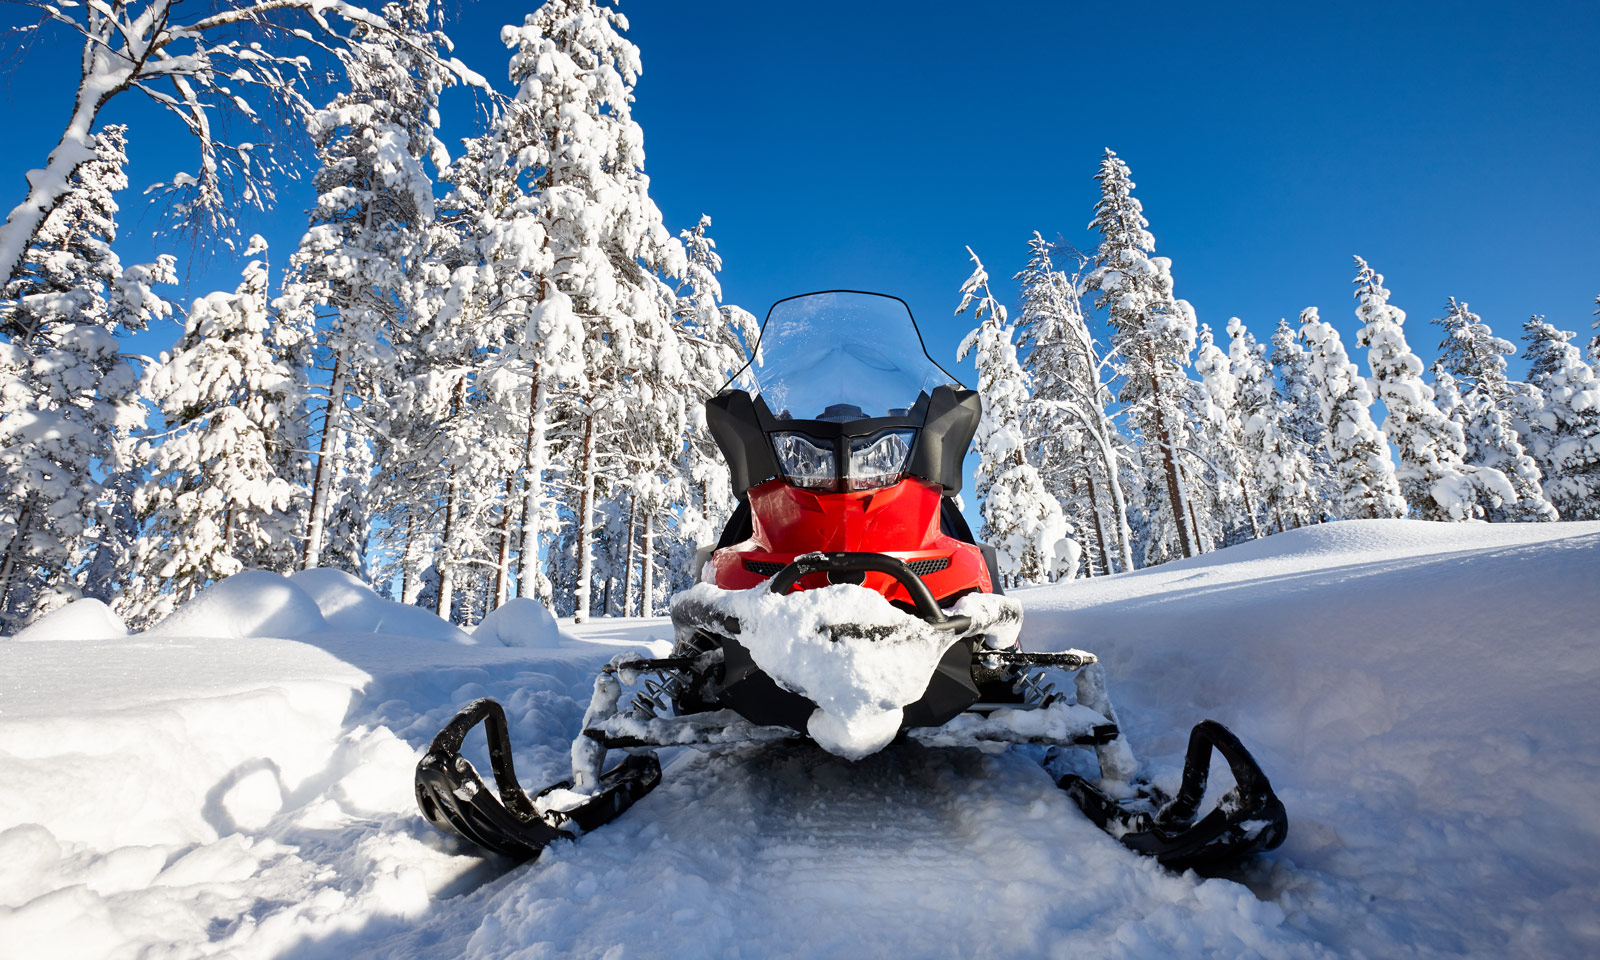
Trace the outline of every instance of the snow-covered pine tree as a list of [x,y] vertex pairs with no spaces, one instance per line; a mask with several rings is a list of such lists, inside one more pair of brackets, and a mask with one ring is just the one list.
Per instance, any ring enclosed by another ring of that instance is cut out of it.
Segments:
[[621,35],[628,23],[619,12],[590,0],[548,0],[519,27],[506,27],[501,37],[514,48],[510,76],[519,86],[513,122],[527,131],[525,141],[543,145],[546,151],[534,201],[551,265],[548,290],[566,293],[583,331],[583,378],[570,393],[569,412],[578,425],[573,464],[577,560],[575,618],[587,618],[591,604],[593,520],[608,431],[624,419],[626,373],[639,358],[637,327],[671,310],[659,275],[680,276],[685,268],[684,248],[665,230],[659,210],[649,196],[640,128],[631,116],[632,93],[639,71],[639,49]]
[[1455,377],[1436,363],[1434,368],[1435,378],[1433,385],[1436,405],[1443,414],[1462,425],[1465,431],[1463,400]]
[[1146,502],[1152,506],[1151,537],[1146,546],[1146,561],[1195,555],[1201,548],[1180,454],[1189,444],[1188,405],[1194,388],[1184,373],[1195,345],[1196,319],[1188,302],[1174,298],[1170,258],[1149,256],[1155,245],[1139,201],[1131,195],[1134,184],[1127,164],[1107,149],[1096,177],[1102,188],[1092,227],[1103,237],[1084,290],[1100,292],[1094,306],[1107,310],[1113,327],[1112,350],[1121,357],[1123,380],[1118,399],[1123,403],[1131,430],[1143,440],[1151,469],[1145,470]]
[[76,167],[54,207],[33,234],[10,281],[0,291],[0,537],[0,628],[13,630],[80,594],[84,569],[100,543],[113,544],[119,538],[118,498],[105,490],[130,468],[129,432],[144,422],[144,407],[137,401],[138,371],[119,352],[116,332],[144,328],[148,319],[168,315],[171,307],[149,289],[155,283],[175,282],[172,258],[124,269],[110,246],[116,237],[116,191],[125,187],[125,127],[110,125],[92,137],[93,158]]
[[669,593],[689,586],[700,575],[693,563],[697,547],[716,542],[735,506],[727,470],[706,425],[703,401],[720,391],[732,375],[744,366],[748,358],[745,343],[754,344],[760,325],[748,311],[723,303],[718,273],[723,263],[708,232],[712,218],[703,215],[695,227],[679,233],[686,251],[686,268],[676,291],[676,306],[673,320],[683,354],[679,368],[682,379],[674,388],[686,398],[687,435],[683,438],[683,456],[678,458],[675,484],[683,499],[665,549]]
[[1298,525],[1311,513],[1311,465],[1303,450],[1297,447],[1282,427],[1286,412],[1278,400],[1276,383],[1265,346],[1256,342],[1238,318],[1232,318],[1228,326],[1230,370],[1238,383],[1236,404],[1240,439],[1248,480],[1255,495],[1253,501],[1260,514],[1259,532],[1268,533],[1275,522],[1278,531],[1285,529],[1284,511],[1290,514],[1289,522]]
[[1050,245],[1037,231],[1029,242],[1030,256],[1027,266],[1013,278],[1021,282],[1021,311],[1017,324],[1019,348],[1027,350],[1023,365],[1034,386],[1028,421],[1034,429],[1041,475],[1056,496],[1081,487],[1100,556],[1110,572],[1113,557],[1122,572],[1133,569],[1132,540],[1117,448],[1123,443],[1111,416],[1110,366],[1102,358],[1081,307],[1078,279],[1055,269]]
[[[147,375],[146,394],[162,415],[166,428],[158,441],[141,443],[138,456],[149,472],[134,497],[143,525],[136,549],[134,584],[120,605],[130,622],[156,621],[210,583],[241,571],[251,550],[262,552],[297,536],[286,508],[305,492],[275,474],[272,448],[281,442],[279,431],[295,395],[292,373],[273,353],[265,336],[272,319],[267,301],[268,271],[262,259],[248,262],[236,292],[215,292],[193,303],[182,338]],[[245,254],[265,253],[265,243],[255,236]]]
[[1028,430],[1023,457],[1036,465],[1048,493],[1060,503],[1070,528],[1084,532],[1083,567],[1086,577],[1114,571],[1106,533],[1107,524],[1101,515],[1086,432],[1069,414],[1045,394],[1060,392],[1061,383],[1072,371],[1056,330],[1067,307],[1061,285],[1069,281],[1054,269],[1049,245],[1035,232],[1028,265],[1012,279],[1021,281],[1021,312],[1015,325],[1016,348],[1033,389],[1024,421]]
[[956,316],[971,308],[980,325],[965,337],[956,353],[959,361],[975,350],[983,413],[973,444],[981,459],[977,469],[977,491],[982,526],[981,537],[995,547],[1005,586],[1039,583],[1075,575],[1081,548],[1071,537],[1059,503],[1050,495],[1036,469],[1026,461],[1023,423],[1028,399],[1027,376],[1018,363],[1005,308],[990,293],[987,271],[969,247],[975,271],[961,287],[962,298]]
[[[540,192],[552,177],[550,116],[537,114],[538,102],[519,96],[498,113],[489,132],[471,140],[443,176],[451,187],[441,206],[440,222],[451,252],[441,257],[452,266],[437,315],[452,307],[461,314],[454,323],[483,332],[477,337],[487,355],[478,361],[489,390],[486,411],[494,422],[484,426],[502,475],[486,481],[502,491],[503,504],[496,522],[495,603],[509,596],[514,584],[518,595],[551,602],[540,539],[556,529],[555,502],[551,495],[553,399],[583,376],[581,349],[583,333],[569,296],[553,287]],[[425,539],[424,524],[407,521],[412,540]],[[415,546],[408,554],[425,563]]]
[[442,168],[449,160],[436,132],[439,93],[455,79],[434,50],[450,45],[442,34],[427,31],[428,0],[386,4],[377,24],[361,23],[348,45],[336,50],[350,87],[308,118],[308,127],[321,166],[313,177],[318,195],[310,225],[291,259],[278,306],[291,328],[303,331],[302,386],[309,395],[324,390],[316,443],[317,452],[303,564],[307,569],[321,564],[339,476],[356,485],[357,499],[344,504],[345,522],[363,526],[364,481],[338,462],[339,454],[361,440],[347,440],[352,408],[380,393],[380,384],[394,378],[396,332],[407,304],[408,274],[425,252],[428,229],[435,215],[432,183],[425,164]]
[[1420,520],[1459,521],[1473,518],[1478,512],[1477,472],[1464,464],[1466,447],[1460,426],[1449,419],[1436,407],[1432,389],[1422,380],[1423,362],[1409,349],[1402,327],[1406,314],[1389,303],[1389,291],[1382,286],[1384,278],[1357,255],[1356,297],[1358,301],[1357,316],[1363,325],[1357,336],[1357,345],[1367,347],[1373,384],[1388,413],[1380,429],[1398,451],[1396,475],[1403,496]]
[[1325,504],[1336,497],[1338,488],[1321,415],[1319,392],[1310,372],[1310,360],[1295,331],[1285,318],[1280,320],[1272,338],[1271,370],[1276,374],[1262,387],[1270,392],[1270,403],[1263,403],[1263,408],[1274,411],[1261,426],[1263,510],[1280,532],[1320,521],[1325,511]]
[[[1232,358],[1216,346],[1209,326],[1203,324],[1194,369],[1202,376],[1201,422],[1209,425],[1195,440],[1204,447],[1217,478],[1216,503],[1225,514],[1219,518],[1226,544],[1261,537],[1263,532],[1257,511],[1259,495],[1256,489],[1257,467],[1247,448],[1241,379],[1235,372]],[[1240,352],[1247,358],[1254,354],[1254,345],[1241,321],[1230,317],[1228,329],[1232,340],[1240,341]]]
[[1542,476],[1535,460],[1524,451],[1513,425],[1516,398],[1506,372],[1505,357],[1515,353],[1515,347],[1508,341],[1495,336],[1479,316],[1469,310],[1467,304],[1450,297],[1443,317],[1434,320],[1446,333],[1435,368],[1435,390],[1441,401],[1439,408],[1462,426],[1467,447],[1465,462],[1470,465],[1494,469],[1506,478],[1508,490],[1480,483],[1478,504],[1490,521],[1536,521],[1557,519],[1556,512],[1541,491]]
[[1578,349],[1569,342],[1576,334],[1557,329],[1536,315],[1523,326],[1529,364],[1529,383],[1542,401],[1534,414],[1529,435],[1522,437],[1526,448],[1539,462],[1544,478],[1543,491],[1563,520],[1600,519],[1600,386],[1591,367],[1581,359]]
[[1372,419],[1370,409],[1373,400],[1366,381],[1348,358],[1337,330],[1320,320],[1317,308],[1309,307],[1301,312],[1301,334],[1307,342],[1307,377],[1316,388],[1323,429],[1336,479],[1342,517],[1348,519],[1384,519],[1405,517],[1408,508],[1396,477],[1387,441]]

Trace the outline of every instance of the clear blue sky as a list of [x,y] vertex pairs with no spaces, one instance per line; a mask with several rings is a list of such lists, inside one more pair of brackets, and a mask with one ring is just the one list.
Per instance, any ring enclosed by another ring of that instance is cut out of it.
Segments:
[[[1531,312],[1587,339],[1600,277],[1600,3],[1492,4],[1027,4],[803,2],[671,2],[622,2],[645,65],[637,101],[654,195],[674,231],[712,214],[728,299],[759,313],[784,294],[829,287],[880,289],[910,301],[942,362],[971,323],[951,318],[972,245],[1009,303],[1032,230],[1089,248],[1096,161],[1107,146],[1129,162],[1161,253],[1173,259],[1177,290],[1218,331],[1236,314],[1260,335],[1312,304],[1348,336],[1354,331],[1351,254],[1360,253],[1387,277],[1415,348],[1430,360],[1439,337],[1426,322],[1454,294],[1511,340]],[[41,165],[69,110],[78,47],[59,29],[34,46],[0,91],[10,143],[0,158],[0,210],[21,199],[25,169]],[[104,119],[131,120],[132,179],[139,186],[195,164],[182,131],[126,96]],[[503,85],[507,58],[497,32],[536,4],[465,3],[449,28],[463,60]],[[298,238],[309,188],[285,184],[278,212],[248,226],[267,235],[279,264]],[[157,219],[133,190],[125,198],[124,261],[148,259]],[[237,268],[225,252],[193,270],[186,299],[235,282]],[[176,326],[139,339],[148,351],[172,342]],[[0,24],[17,23],[19,8],[0,4]],[[464,116],[446,127],[466,133]]]

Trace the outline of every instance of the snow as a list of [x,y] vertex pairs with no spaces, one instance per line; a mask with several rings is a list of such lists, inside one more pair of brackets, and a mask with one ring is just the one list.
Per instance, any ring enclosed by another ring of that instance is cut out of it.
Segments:
[[128,634],[127,626],[108,605],[97,599],[87,598],[74,601],[56,610],[37,621],[31,626],[16,633],[12,639],[22,641],[69,639],[79,640],[123,637]]
[[[904,707],[921,697],[941,659],[953,641],[951,635],[908,618],[877,593],[849,585],[836,585],[780,596],[770,593],[765,585],[732,593],[702,582],[681,594],[685,602],[712,605],[741,623],[739,639],[759,667],[783,687],[803,694],[819,706],[808,722],[807,733],[828,752],[855,760],[883,749],[898,733]],[[847,623],[864,629],[841,632],[830,628]],[[881,636],[873,627],[892,632]]]
[[231,577],[172,616],[186,630],[101,639],[73,635],[75,617],[45,620],[58,643],[0,643],[0,943],[7,957],[758,957],[871,956],[1321,957],[1591,956],[1600,951],[1600,730],[1593,722],[1600,671],[1599,523],[1454,524],[1372,519],[1305,528],[1145,571],[1020,590],[1027,649],[1085,648],[1101,657],[1127,738],[1163,783],[1175,784],[1189,725],[1206,716],[1228,723],[1257,755],[1290,812],[1288,842],[1229,878],[1173,874],[1131,854],[1086,821],[1026,747],[991,753],[898,744],[853,763],[805,744],[773,743],[713,754],[666,751],[664,784],[612,824],[523,866],[478,857],[429,828],[412,807],[411,772],[423,746],[461,703],[486,694],[504,702],[525,788],[563,779],[595,670],[623,648],[664,652],[665,620],[594,620],[554,649],[474,645],[335,627],[336,578]]
[[489,613],[475,628],[471,637],[478,642],[498,642],[508,647],[555,648],[561,646],[561,635],[554,615],[541,603],[529,598],[519,597],[512,599]]
[[421,608],[380,597],[368,585],[345,571],[329,568],[314,568],[293,574],[288,581],[312,599],[329,630],[352,634],[389,634],[467,644],[477,642],[475,637]]
[[291,579],[266,571],[244,571],[204,589],[191,600],[155,625],[148,633],[155,636],[248,638],[253,637],[290,637],[324,631],[328,626],[315,600]]

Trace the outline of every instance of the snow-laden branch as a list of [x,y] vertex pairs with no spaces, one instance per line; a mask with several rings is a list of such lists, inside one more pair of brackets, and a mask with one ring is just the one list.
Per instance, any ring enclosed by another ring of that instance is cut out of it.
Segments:
[[[199,145],[200,165],[196,172],[183,172],[150,189],[179,194],[173,211],[190,227],[233,230],[233,197],[262,210],[272,202],[274,176],[285,171],[284,161],[246,142],[227,144],[216,135],[217,120],[238,116],[261,127],[270,138],[280,136],[280,127],[264,122],[259,108],[270,104],[303,118],[311,109],[303,93],[311,63],[304,55],[271,52],[259,41],[286,28],[272,20],[284,14],[303,14],[316,29],[288,29],[294,44],[335,52],[349,42],[348,28],[389,33],[400,43],[440,64],[454,80],[493,94],[485,78],[435,48],[431,35],[407,33],[382,16],[341,0],[266,0],[235,4],[187,25],[172,22],[175,0],[97,0],[82,7],[22,0],[42,14],[41,20],[63,24],[83,37],[81,76],[71,113],[43,168],[27,173],[28,190],[0,227],[0,286],[10,282],[44,220],[70,188],[73,173],[94,155],[94,132],[101,110],[121,92],[135,87],[178,116]],[[175,92],[158,91],[151,85],[160,79],[172,83]],[[237,37],[240,27],[256,36]]]

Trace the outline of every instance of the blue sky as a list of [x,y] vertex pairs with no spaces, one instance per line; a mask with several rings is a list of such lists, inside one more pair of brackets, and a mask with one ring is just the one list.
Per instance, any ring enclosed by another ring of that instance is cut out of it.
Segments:
[[[1416,350],[1431,360],[1439,336],[1427,322],[1451,295],[1466,300],[1504,337],[1535,312],[1588,340],[1600,276],[1600,3],[1360,5],[1024,4],[980,10],[978,4],[805,2],[676,3],[622,2],[645,63],[634,114],[643,126],[653,193],[674,231],[709,213],[724,258],[727,298],[756,312],[788,293],[832,287],[886,290],[910,301],[939,360],[947,361],[970,321],[951,317],[972,245],[1009,303],[1032,230],[1089,248],[1096,162],[1107,146],[1129,162],[1161,253],[1173,259],[1177,291],[1218,331],[1236,314],[1260,335],[1313,304],[1349,338],[1355,328],[1351,255],[1359,253],[1386,275]],[[0,210],[21,199],[25,169],[41,165],[69,110],[78,48],[59,30],[36,44],[0,87],[11,145],[0,157]],[[142,185],[194,164],[192,149],[176,126],[125,96],[103,117],[131,121],[132,179]],[[132,190],[125,198],[123,260],[133,262],[169,248],[193,264],[185,299],[234,283],[238,269],[225,252],[203,263],[177,241],[149,238],[159,221]],[[449,28],[463,60],[502,84],[507,57],[497,33],[534,4],[465,3]],[[282,263],[302,229],[308,186],[285,184],[277,213],[252,222]],[[178,334],[176,325],[139,339],[143,350],[159,350]],[[468,132],[470,103],[456,97],[450,132]],[[2,5],[0,24],[17,23],[18,7]]]

